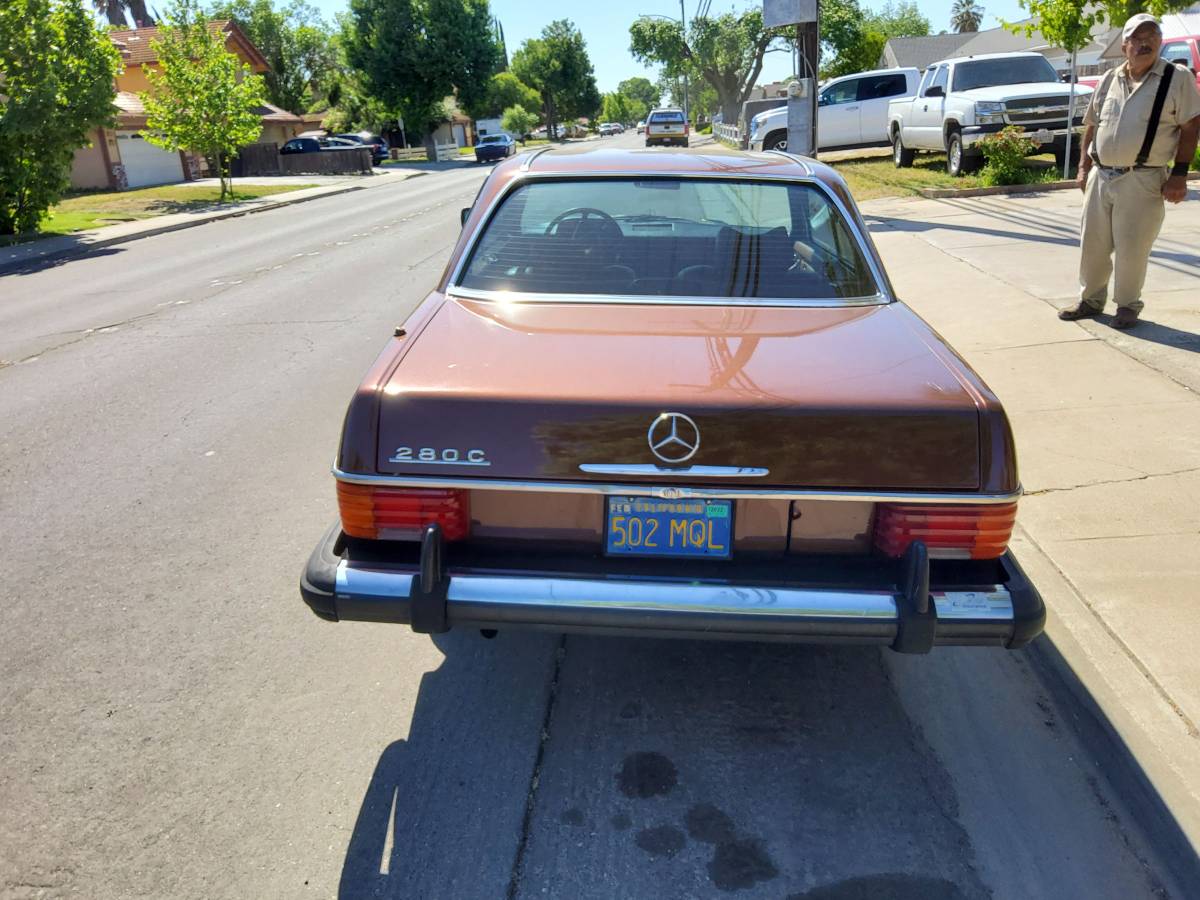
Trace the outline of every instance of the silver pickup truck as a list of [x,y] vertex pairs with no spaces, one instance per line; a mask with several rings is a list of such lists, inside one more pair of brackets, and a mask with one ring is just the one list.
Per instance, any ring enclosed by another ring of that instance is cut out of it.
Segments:
[[[984,55],[943,60],[927,67],[915,97],[895,100],[889,104],[888,131],[896,167],[910,167],[917,151],[946,152],[948,173],[956,176],[977,170],[985,162],[977,144],[987,135],[1010,125],[1021,126],[1037,145],[1036,153],[1053,151],[1060,167],[1065,159],[1070,87],[1062,83],[1052,65],[1040,54],[1028,52]],[[1082,121],[1092,89],[1076,85],[1073,128],[1076,137],[1083,132]]]

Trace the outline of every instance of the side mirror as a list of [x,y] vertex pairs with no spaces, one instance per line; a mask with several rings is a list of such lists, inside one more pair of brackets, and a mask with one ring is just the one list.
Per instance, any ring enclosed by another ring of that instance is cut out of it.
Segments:
[[460,224],[464,226],[471,213],[472,209],[471,207],[466,207],[461,209],[460,214]]
[[925,96],[928,97],[943,97],[946,95],[943,87],[938,84],[927,89]]

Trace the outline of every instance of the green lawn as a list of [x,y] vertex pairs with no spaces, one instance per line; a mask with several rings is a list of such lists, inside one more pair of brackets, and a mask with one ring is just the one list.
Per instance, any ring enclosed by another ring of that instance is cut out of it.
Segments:
[[[978,174],[955,178],[946,173],[946,159],[944,154],[921,153],[917,156],[911,168],[896,169],[890,156],[837,161],[830,164],[845,178],[856,201],[885,197],[917,195],[922,188],[973,188],[985,186]],[[1062,177],[1055,169],[1052,154],[1030,158],[1030,181],[1053,181]]]
[[[121,192],[82,192],[69,194],[44,217],[38,232],[0,239],[0,243],[12,243],[96,228],[119,223],[186,211],[203,210],[217,206],[219,188],[182,185],[169,185]],[[264,185],[241,185],[234,181],[234,200],[239,201],[299,190],[315,186],[311,184]]]

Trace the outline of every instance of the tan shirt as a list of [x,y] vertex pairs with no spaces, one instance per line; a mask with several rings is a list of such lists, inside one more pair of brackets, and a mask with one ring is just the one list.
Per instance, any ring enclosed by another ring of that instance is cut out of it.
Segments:
[[[1128,73],[1128,62],[1107,73],[1094,91],[1084,118],[1085,125],[1096,125],[1094,151],[1103,165],[1121,167],[1134,165],[1145,136],[1157,91],[1168,62],[1160,57],[1140,82],[1135,83]],[[1174,163],[1182,125],[1200,115],[1200,91],[1191,72],[1177,66],[1163,107],[1158,128],[1145,166],[1168,166]]]

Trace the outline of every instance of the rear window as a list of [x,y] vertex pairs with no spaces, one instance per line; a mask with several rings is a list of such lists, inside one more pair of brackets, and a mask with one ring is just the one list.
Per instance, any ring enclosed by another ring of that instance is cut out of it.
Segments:
[[682,112],[676,111],[668,111],[666,112],[656,112],[651,114],[649,121],[652,123],[681,123],[685,120]]
[[484,136],[479,139],[479,144],[504,143],[504,137],[501,135],[490,135],[488,136]]
[[828,197],[812,184],[724,179],[648,179],[592,178],[534,181],[514,189],[486,224],[460,277],[459,287],[488,291],[513,291],[528,294],[605,294],[629,296],[862,300],[880,294],[858,239]]

